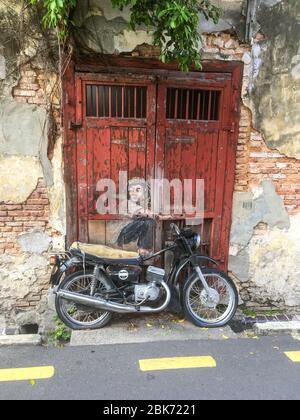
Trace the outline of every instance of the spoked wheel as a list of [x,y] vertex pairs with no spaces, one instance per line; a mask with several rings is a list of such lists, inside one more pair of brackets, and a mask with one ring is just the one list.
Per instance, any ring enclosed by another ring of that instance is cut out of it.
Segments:
[[[55,304],[57,313],[62,322],[70,328],[74,330],[96,329],[104,327],[111,319],[113,313],[98,310],[80,305],[71,301],[66,300],[60,297],[56,296]],[[89,296],[91,295],[91,291],[95,284],[95,279],[93,272],[88,271],[84,272],[78,272],[64,279],[59,288],[71,292],[78,293]],[[99,279],[97,282],[97,290],[95,295],[103,293],[108,289],[104,279],[103,280]]]
[[227,325],[234,316],[236,312],[238,304],[238,293],[236,287],[231,279],[223,272],[213,269],[204,269],[202,272],[210,288],[211,292],[209,296],[196,273],[190,277],[184,287],[183,295],[184,307],[186,315],[196,326],[214,328],[221,327]]

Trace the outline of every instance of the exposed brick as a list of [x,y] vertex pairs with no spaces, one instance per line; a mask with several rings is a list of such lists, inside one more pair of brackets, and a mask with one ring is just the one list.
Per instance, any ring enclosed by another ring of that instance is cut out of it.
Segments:
[[13,221],[13,217],[4,217],[0,216],[0,222],[12,222]]
[[11,204],[7,204],[5,205],[0,205],[0,211],[9,211],[20,210],[22,209],[22,205],[15,205]]
[[49,200],[47,199],[36,198],[32,199],[31,198],[27,200],[26,204],[31,205],[47,205],[49,204]]
[[14,96],[25,97],[34,97],[35,95],[35,91],[29,90],[14,89]]

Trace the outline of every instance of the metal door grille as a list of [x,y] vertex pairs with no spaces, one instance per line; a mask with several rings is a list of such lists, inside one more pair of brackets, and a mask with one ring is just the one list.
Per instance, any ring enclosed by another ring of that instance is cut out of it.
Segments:
[[147,114],[147,87],[141,86],[130,86],[108,85],[86,85],[86,111],[87,117],[110,118],[116,118],[145,119]]
[[167,88],[167,119],[191,120],[206,121],[219,121],[219,114],[221,91],[188,89],[172,88]]

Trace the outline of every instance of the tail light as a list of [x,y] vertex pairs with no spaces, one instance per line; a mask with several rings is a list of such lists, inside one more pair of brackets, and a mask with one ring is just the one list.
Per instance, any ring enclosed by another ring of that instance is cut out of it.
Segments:
[[50,266],[54,266],[58,265],[58,258],[55,254],[54,256],[50,256],[49,262]]

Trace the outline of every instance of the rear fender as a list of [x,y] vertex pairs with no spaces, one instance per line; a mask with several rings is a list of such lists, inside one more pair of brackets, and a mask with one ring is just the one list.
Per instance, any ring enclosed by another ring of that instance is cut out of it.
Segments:
[[64,261],[57,267],[53,269],[50,280],[50,284],[54,287],[54,286],[58,286],[63,275],[65,273],[71,268],[76,266],[81,268],[82,264],[82,260],[81,260],[77,257],[73,257],[69,259]]

